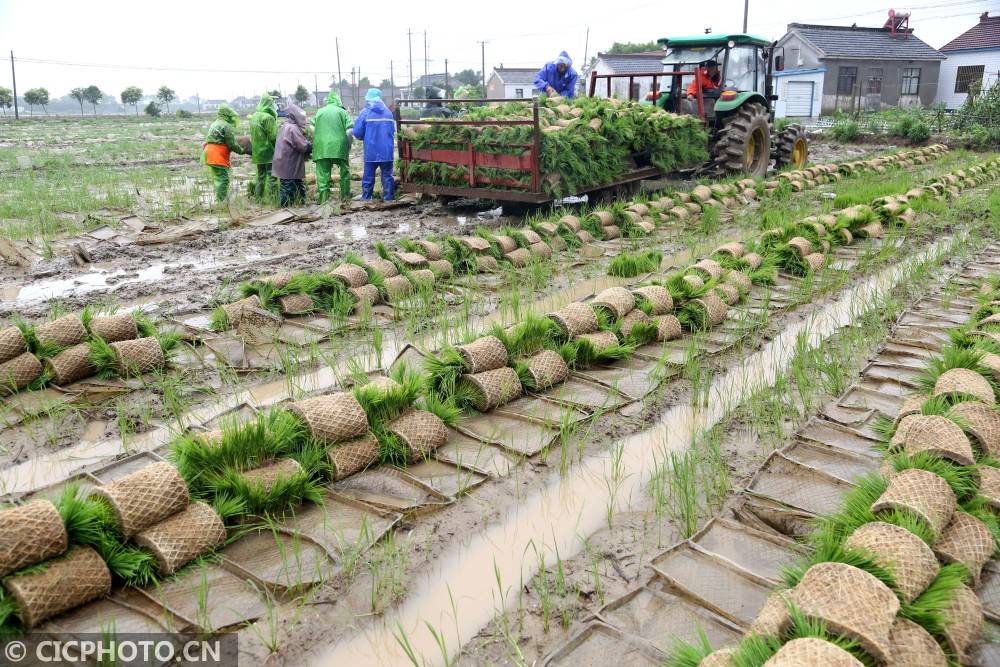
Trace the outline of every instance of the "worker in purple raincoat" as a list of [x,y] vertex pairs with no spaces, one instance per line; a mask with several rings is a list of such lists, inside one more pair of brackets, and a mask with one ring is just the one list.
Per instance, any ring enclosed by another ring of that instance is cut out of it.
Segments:
[[272,166],[272,175],[280,180],[279,203],[281,207],[287,207],[304,202],[306,196],[304,184],[306,159],[311,151],[312,144],[307,134],[308,120],[303,110],[294,104],[285,108],[285,119],[278,131]]
[[578,79],[578,74],[572,66],[572,61],[566,51],[562,51],[557,59],[545,64],[537,73],[534,80],[534,86],[540,92],[553,96],[557,95],[569,98],[574,98]]
[[382,101],[380,89],[370,88],[365,97],[366,105],[355,121],[352,131],[354,137],[363,141],[365,165],[362,180],[362,200],[371,200],[373,196],[376,169],[380,170],[383,197],[385,201],[391,201],[394,197],[394,184],[393,167],[395,143],[395,121],[392,113]]

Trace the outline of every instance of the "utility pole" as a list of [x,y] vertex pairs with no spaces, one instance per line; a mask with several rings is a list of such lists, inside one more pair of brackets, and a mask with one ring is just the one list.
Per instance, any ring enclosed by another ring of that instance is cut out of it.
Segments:
[[[584,58],[582,62],[581,73],[587,68],[589,63],[588,59],[589,49],[589,25],[586,31],[585,43]],[[585,84],[581,80],[578,85],[583,86],[585,91]],[[590,72],[587,72],[588,77]]]
[[748,23],[748,10],[749,0],[744,0],[744,6],[743,29],[743,33],[747,33]]
[[316,74],[314,74],[314,97],[317,108],[321,106],[320,104],[318,92],[318,83]]
[[413,69],[412,46],[412,31],[408,29],[407,33],[408,39],[409,68],[408,73],[408,84],[410,89],[409,96],[412,97],[413,93]]
[[485,60],[485,45],[486,41],[479,41],[481,48],[481,65],[482,69],[481,73],[483,97],[486,98],[486,83]]
[[11,50],[10,54],[11,62],[12,79],[13,89],[14,108],[15,116],[15,120],[19,119],[18,103],[17,98],[16,77],[13,51]]
[[343,98],[342,81],[343,81],[342,74],[340,59],[339,48],[339,38],[335,38],[336,49],[337,67],[337,82],[338,92],[343,102]]
[[394,72],[394,65],[393,61],[390,61],[390,83],[391,99],[394,104],[395,102],[395,95]]
[[201,104],[200,92],[196,92],[196,96],[198,109],[198,113],[199,115],[202,113]]
[[449,96],[449,90],[450,88],[449,77],[448,61],[447,57],[444,61],[445,69],[445,98],[447,99]]
[[357,87],[355,77],[355,69],[352,65],[351,72],[352,100],[354,107],[355,111],[357,111]]
[[427,33],[425,28],[423,33],[424,43],[424,79],[425,89],[430,83],[428,75],[428,63],[427,40]]

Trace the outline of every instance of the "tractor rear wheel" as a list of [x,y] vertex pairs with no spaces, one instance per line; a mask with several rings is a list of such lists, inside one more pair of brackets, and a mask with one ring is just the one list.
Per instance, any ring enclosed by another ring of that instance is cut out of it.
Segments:
[[712,161],[716,168],[725,172],[743,172],[758,178],[765,177],[770,161],[770,131],[768,113],[763,105],[755,103],[747,103],[724,119],[723,126],[717,134],[714,144],[711,148]]
[[775,155],[775,168],[790,167],[797,169],[803,169],[808,161],[808,144],[804,127],[796,122],[789,125],[780,132],[776,138]]

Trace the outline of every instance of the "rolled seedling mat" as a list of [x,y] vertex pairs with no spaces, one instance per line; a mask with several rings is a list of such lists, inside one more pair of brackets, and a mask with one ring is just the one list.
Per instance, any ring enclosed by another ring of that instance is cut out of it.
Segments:
[[601,210],[599,211],[593,211],[591,214],[601,226],[605,226],[613,224],[615,223],[614,216],[610,211]]
[[669,314],[665,315],[655,316],[652,318],[657,327],[657,341],[660,342],[678,339],[682,336],[683,331],[680,322],[676,316]]
[[615,319],[619,319],[635,308],[635,297],[629,290],[623,287],[612,287],[604,290],[597,294],[592,301],[589,302],[591,307],[595,309],[603,309],[609,312]]
[[484,336],[468,344],[456,346],[455,349],[462,358],[467,372],[473,374],[496,369],[507,365],[508,359],[508,353],[502,342],[494,336]]
[[384,279],[387,302],[392,303],[396,303],[400,300],[412,295],[414,291],[414,287],[410,281],[405,277],[401,275],[399,275]]
[[977,324],[977,326],[981,326],[989,324],[1000,324],[1000,313],[995,313],[980,320]]
[[38,358],[28,351],[0,365],[0,395],[23,389],[40,377],[43,371],[42,365]]
[[633,290],[633,294],[651,305],[651,315],[662,315],[672,312],[673,308],[673,301],[672,296],[666,288],[658,285],[650,285],[637,288]]
[[760,254],[753,252],[747,254],[742,258],[747,264],[751,270],[755,270],[760,267],[763,262],[763,258]]
[[81,343],[65,350],[50,358],[45,360],[45,365],[50,371],[52,375],[52,381],[57,385],[64,386],[93,375],[98,371],[90,359],[90,346],[86,343]]
[[723,276],[723,283],[735,286],[738,290],[740,294],[748,294],[752,289],[753,284],[750,278],[745,274],[737,270],[730,270]]
[[704,185],[697,185],[690,192],[690,196],[695,200],[703,202],[710,200],[712,197],[712,190],[708,187]]
[[446,425],[437,415],[423,410],[412,409],[405,412],[386,426],[387,430],[399,438],[407,448],[407,459],[409,463],[415,463],[427,459],[439,447],[446,443],[448,439],[448,431]]
[[807,637],[794,639],[784,644],[773,656],[763,663],[763,667],[863,667],[863,663],[847,651],[832,643],[815,637]]
[[986,352],[982,356],[979,363],[984,366],[990,369],[995,379],[1000,379],[1000,355],[993,354]]
[[803,259],[809,267],[811,271],[819,271],[825,266],[825,256],[821,253],[813,253],[806,255]]
[[161,576],[170,576],[184,565],[226,541],[227,534],[223,521],[212,507],[204,503],[194,501],[182,511],[148,528],[135,536],[134,541],[137,545],[153,554],[157,562],[158,570]]
[[523,237],[528,244],[532,245],[543,242],[543,239],[534,230],[525,228],[520,231]]
[[633,203],[625,209],[636,213],[640,216],[647,216],[650,210],[649,207],[643,204]]
[[923,404],[930,398],[926,395],[910,396],[904,400],[897,415],[894,420],[897,425],[905,418],[911,415],[920,415],[922,410]]
[[637,227],[641,229],[648,234],[652,233],[656,229],[656,225],[652,222],[648,220],[641,220],[634,224]]
[[289,272],[281,272],[260,278],[260,282],[268,284],[274,288],[279,289],[285,287],[291,281],[293,274]]
[[933,394],[935,396],[958,394],[966,394],[974,397],[991,406],[995,405],[996,399],[991,385],[982,375],[970,369],[962,368],[953,368],[941,374],[935,383]]
[[607,331],[598,331],[598,332],[582,334],[576,337],[577,340],[587,340],[596,350],[603,350],[618,344],[618,340],[614,333]]
[[421,250],[421,253],[430,261],[442,259],[442,250],[440,245],[434,242],[426,240],[418,240],[414,242]]
[[[543,234],[550,237],[556,235],[558,232],[558,227],[556,224],[549,222],[541,222],[536,224],[536,229],[540,231]],[[499,241],[499,237],[494,237],[498,239]]]
[[551,246],[543,241],[538,241],[540,242],[533,243],[529,246],[529,250],[534,257],[549,258],[552,256],[552,250]]
[[603,231],[604,239],[609,240],[613,240],[619,238],[621,235],[620,228],[615,225],[610,225],[602,227]]
[[819,236],[825,236],[827,232],[826,227],[822,223],[814,222],[809,224]]
[[162,368],[166,365],[166,359],[158,339],[150,337],[133,340],[118,341],[110,344],[115,354],[117,369],[122,376],[137,377],[155,370]]
[[312,437],[323,443],[332,444],[359,437],[368,432],[367,416],[361,405],[351,393],[337,392],[290,403],[288,409],[294,414],[298,415],[306,424]]
[[821,562],[810,567],[789,595],[792,601],[807,617],[823,621],[829,631],[857,640],[868,654],[881,662],[886,661],[890,653],[889,633],[900,607],[900,600],[889,587],[867,571],[843,563],[831,562]]
[[269,311],[257,308],[248,308],[243,310],[236,332],[245,342],[251,345],[257,345],[271,342],[274,338],[282,323],[282,319]]
[[365,266],[375,272],[380,274],[385,278],[390,278],[399,274],[399,271],[396,265],[392,261],[379,257],[376,257],[365,260]]
[[[576,216],[570,215],[565,215],[560,218],[559,222],[564,225],[573,232],[579,231],[581,229],[581,225],[580,220]],[[613,217],[611,221],[613,222]]]
[[473,405],[478,412],[485,412],[491,410],[522,396],[523,389],[516,372],[511,367],[505,367],[479,373],[462,375],[460,381],[461,385],[471,391],[474,397]]
[[732,667],[733,663],[733,657],[735,654],[735,649],[731,648],[721,648],[707,655],[698,663],[698,667]]
[[793,248],[798,253],[801,258],[804,258],[813,252],[812,245],[810,241],[802,237],[794,237],[788,241],[787,245]]
[[436,279],[435,273],[428,268],[426,269],[419,269],[410,271],[408,277],[415,287],[433,285]]
[[554,321],[568,338],[573,338],[580,335],[598,331],[599,325],[596,313],[590,305],[579,302],[571,302],[559,310],[548,313],[545,316]]
[[62,554],[68,547],[68,536],[61,514],[49,500],[37,499],[24,504],[0,510],[0,576],[4,576],[24,567],[32,565]]
[[668,212],[671,216],[680,220],[686,220],[690,217],[690,213],[685,207],[681,206],[676,206],[671,208]]
[[713,254],[721,254],[728,255],[734,258],[742,258],[745,254],[745,247],[743,243],[737,242],[732,242],[720,246],[713,251]]
[[728,306],[715,293],[709,293],[697,299],[691,301],[704,309],[708,320],[711,326],[716,326],[720,324],[725,320],[728,310]]
[[593,242],[594,238],[586,229],[581,229],[574,233],[576,237],[581,243],[586,244]]
[[989,505],[996,509],[1000,509],[1000,469],[990,466],[982,465],[978,470],[980,478],[979,495],[987,500]]
[[723,269],[719,262],[709,259],[704,259],[690,266],[689,271],[697,271],[706,279],[714,279],[718,278],[722,275]]
[[295,459],[284,458],[259,467],[243,471],[242,476],[247,483],[253,486],[259,486],[265,494],[271,491],[277,481],[289,479],[303,471],[302,466]]
[[367,284],[369,280],[367,271],[362,267],[349,262],[344,262],[339,265],[330,271],[330,275],[338,279],[347,287],[351,287],[355,288]]
[[954,513],[951,520],[934,543],[933,550],[942,563],[960,563],[966,566],[972,575],[974,585],[978,586],[983,566],[991,557],[996,549],[996,542],[988,526],[978,518],[959,510]]
[[285,296],[279,298],[279,305],[283,314],[288,315],[295,315],[309,313],[317,309],[311,296],[305,293],[298,293]]
[[79,315],[73,314],[68,314],[50,322],[35,327],[34,332],[36,337],[40,344],[62,347],[67,347],[84,342],[87,337],[87,332]]
[[882,238],[884,234],[884,230],[880,222],[872,222],[861,227],[856,231],[860,232],[863,237],[872,238]]
[[719,283],[714,288],[718,296],[729,306],[735,305],[740,299],[740,291],[736,286],[726,283]]
[[332,481],[338,481],[363,470],[377,462],[379,454],[379,443],[373,434],[369,432],[362,436],[328,448],[328,457],[331,463],[332,473],[331,477]]
[[960,465],[974,465],[975,459],[971,443],[961,428],[953,421],[940,415],[911,415],[905,418],[906,428],[903,438],[903,448],[907,455],[913,456],[922,452],[926,452],[935,456],[948,459]]
[[518,245],[514,238],[506,235],[497,235],[495,238],[503,254],[511,252],[517,249]]
[[6,362],[19,356],[27,351],[27,344],[21,330],[17,326],[6,327],[0,330],[0,364]]
[[944,612],[945,622],[944,639],[961,664],[969,664],[967,651],[972,644],[979,639],[982,633],[983,619],[983,609],[981,601],[974,591],[965,585],[961,585],[953,592],[951,601]]
[[792,621],[789,611],[788,591],[778,591],[769,596],[748,628],[748,633],[752,634],[778,636],[782,634]]
[[683,281],[689,284],[692,289],[697,290],[704,288],[705,284],[703,280],[699,276],[691,274],[687,274],[682,277]]
[[486,239],[478,236],[463,236],[458,238],[458,241],[468,249],[475,253],[481,253],[489,251],[490,245]]
[[948,483],[941,477],[931,472],[919,469],[907,469],[896,474],[889,482],[885,491],[871,507],[873,513],[894,509],[911,513],[921,519],[936,539],[948,524],[956,509],[956,497]]
[[16,601],[19,616],[26,629],[31,629],[48,619],[110,593],[112,581],[108,566],[96,551],[88,546],[75,546],[68,551],[65,556],[48,561],[44,569],[21,575],[15,575],[6,579],[3,585]]
[[535,390],[542,391],[565,381],[569,376],[570,370],[563,357],[553,350],[542,350],[528,359],[526,363],[527,371],[532,377]]
[[651,321],[651,319],[644,311],[637,309],[633,309],[619,320],[619,329],[622,336],[629,336],[637,323]]
[[891,572],[904,602],[909,603],[922,593],[938,574],[940,567],[935,554],[926,543],[907,529],[892,524],[876,521],[862,525],[851,534],[843,545],[847,548],[858,550],[872,555],[879,566]]
[[236,327],[239,323],[244,307],[262,308],[262,304],[258,295],[252,295],[248,297],[228,304],[221,305],[230,327]]
[[355,300],[356,304],[355,308],[359,309],[364,307],[364,305],[373,306],[380,302],[380,296],[377,286],[370,284],[366,284],[359,287],[352,288],[348,288],[348,291]]
[[490,255],[480,255],[475,258],[477,272],[483,273],[486,272],[495,272],[499,270],[499,264],[497,259]]
[[533,256],[530,250],[526,248],[516,248],[518,249],[505,254],[504,257],[515,267],[519,268],[527,266]]
[[438,277],[447,279],[452,277],[454,273],[454,266],[450,261],[443,259],[439,259],[437,260],[429,260],[428,264],[431,271]]
[[929,632],[915,622],[902,618],[897,618],[890,632],[891,659],[886,663],[890,667],[948,667],[948,661],[941,647]]
[[187,485],[175,467],[169,463],[161,461],[150,464],[139,470],[92,490],[92,494],[105,499],[115,514],[120,531],[125,538],[129,538],[141,531],[184,509],[188,505],[189,497]]
[[427,267],[427,258],[417,252],[395,252],[393,256],[410,269],[419,268]]
[[94,317],[91,321],[89,327],[91,333],[109,343],[118,341],[135,339],[140,337],[136,320],[132,312],[128,312],[110,316]]

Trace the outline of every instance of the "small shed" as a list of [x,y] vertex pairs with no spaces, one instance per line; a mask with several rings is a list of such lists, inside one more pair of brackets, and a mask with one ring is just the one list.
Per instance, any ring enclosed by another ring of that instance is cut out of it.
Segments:
[[821,111],[824,80],[826,72],[826,67],[792,69],[774,73],[774,93],[779,97],[775,103],[775,116],[779,118],[801,118],[805,119],[818,117]]

